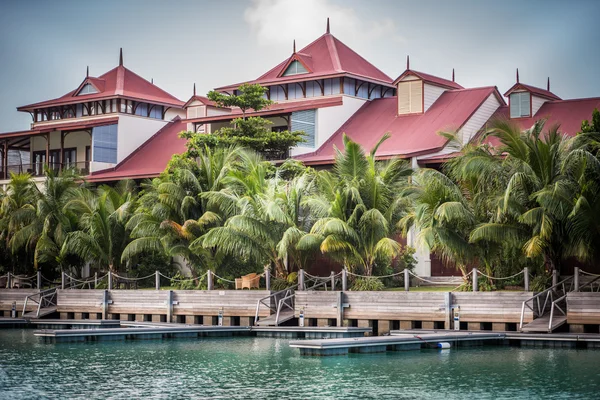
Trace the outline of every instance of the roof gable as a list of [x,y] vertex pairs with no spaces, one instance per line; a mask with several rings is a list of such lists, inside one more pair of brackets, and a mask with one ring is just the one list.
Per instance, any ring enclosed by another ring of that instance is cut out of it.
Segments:
[[403,79],[408,76],[415,76],[427,83],[452,89],[464,89],[461,85],[453,81],[438,77],[425,73],[409,69],[406,69],[400,76],[394,80],[393,84],[396,85]]
[[552,100],[562,100],[557,96],[548,90],[547,90],[529,85],[523,84],[518,82],[510,88],[510,89],[503,95],[507,97],[514,92],[519,91],[527,91],[537,96]]

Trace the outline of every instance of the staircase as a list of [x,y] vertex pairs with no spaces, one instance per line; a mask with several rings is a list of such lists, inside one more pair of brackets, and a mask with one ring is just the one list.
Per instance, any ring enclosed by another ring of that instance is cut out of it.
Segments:
[[[24,302],[23,309],[22,318],[26,319],[39,318],[56,312],[57,308],[57,287],[47,289],[26,297]],[[27,305],[32,302],[38,305],[36,311],[27,312]]]
[[[551,333],[558,328],[567,323],[567,293],[571,292],[584,291],[590,288],[593,292],[593,285],[600,280],[600,276],[579,287],[579,279],[574,277],[569,277],[554,285],[542,292],[523,302],[520,323],[520,329],[522,332],[535,333],[541,332],[546,333]],[[533,310],[534,320],[523,326],[525,307]]]

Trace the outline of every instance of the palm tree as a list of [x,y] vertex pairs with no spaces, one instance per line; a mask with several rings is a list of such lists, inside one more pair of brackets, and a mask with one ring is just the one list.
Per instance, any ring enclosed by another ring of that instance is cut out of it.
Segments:
[[79,217],[79,229],[69,233],[61,248],[61,256],[63,257],[69,254],[77,255],[83,260],[102,269],[117,272],[122,270],[122,254],[129,241],[129,234],[126,228],[127,223],[133,214],[137,203],[137,195],[134,181],[121,181],[116,187],[102,186],[97,189],[97,193],[85,189],[81,189],[78,196],[67,203],[64,209],[70,211]]
[[298,249],[309,252],[317,250],[339,262],[349,269],[361,267],[366,275],[371,275],[376,264],[389,264],[392,258],[400,254],[401,246],[397,241],[391,238],[405,205],[405,199],[398,195],[406,185],[412,172],[405,161],[394,159],[383,161],[376,161],[376,153],[380,145],[390,137],[386,133],[367,155],[359,144],[354,142],[344,135],[344,151],[336,150],[336,158],[333,172],[320,172],[319,177],[320,194],[307,200],[306,203],[320,219],[315,223],[310,232],[299,241]]
[[497,137],[503,145],[497,150],[503,157],[491,162],[502,163],[508,172],[508,179],[495,213],[489,222],[481,224],[472,231],[470,238],[471,243],[478,243],[483,240],[498,243],[508,243],[521,248],[526,256],[531,258],[542,257],[548,270],[560,270],[562,262],[572,251],[572,242],[568,229],[568,219],[573,207],[573,194],[577,189],[563,170],[565,158],[573,150],[572,141],[561,134],[558,126],[552,126],[544,132],[545,120],[538,121],[531,129],[522,132],[516,124],[510,121],[498,120],[493,123],[486,135]]
[[40,188],[36,185],[32,185],[32,198],[35,203],[35,214],[30,207],[25,207],[15,216],[17,224],[21,225],[10,240],[10,247],[14,253],[24,248],[33,251],[34,267],[38,267],[40,263],[46,263],[62,270],[73,264],[69,260],[61,257],[60,250],[68,233],[76,229],[77,219],[74,214],[65,211],[65,205],[77,195],[77,189],[81,183],[81,177],[70,169],[57,173],[50,169],[45,169],[46,178]]

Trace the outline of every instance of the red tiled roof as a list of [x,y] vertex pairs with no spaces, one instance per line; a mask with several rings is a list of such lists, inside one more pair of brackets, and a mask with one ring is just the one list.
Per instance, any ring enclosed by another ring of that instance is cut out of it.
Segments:
[[392,136],[380,146],[377,155],[382,158],[394,156],[412,156],[441,150],[447,142],[446,138],[438,135],[438,131],[450,131],[460,129],[485,100],[493,93],[499,96],[495,87],[485,87],[480,88],[445,91],[426,112],[421,114],[397,115],[397,98],[393,97],[373,100],[366,103],[328,140],[315,152],[294,157],[308,164],[329,164],[335,159],[335,147],[343,149],[342,137],[345,132],[350,138],[368,150],[388,131]]
[[[525,118],[517,118],[513,119],[523,130],[530,129],[538,120],[547,119],[546,128],[556,124],[560,124],[560,131],[569,136],[575,136],[581,129],[581,124],[583,120],[590,120],[592,116],[592,112],[596,108],[600,109],[600,97],[598,98],[590,98],[566,100],[548,101],[544,103],[533,117]],[[493,120],[498,118],[509,119],[509,106],[501,106],[492,117]],[[495,146],[500,145],[500,141],[494,136],[490,136],[484,140],[485,142]]]
[[94,182],[109,181],[114,181],[122,179],[138,179],[155,177],[164,171],[169,161],[173,155],[183,153],[186,149],[186,139],[179,138],[179,132],[186,130],[186,123],[177,116],[157,132],[127,157],[113,168],[100,171],[94,172],[88,177],[88,181]]
[[[218,105],[213,101],[203,96],[193,95],[183,106],[183,108],[187,108],[193,101],[198,101],[205,105],[216,107],[218,107]],[[226,107],[220,107],[223,108],[228,108]]]
[[425,73],[408,69],[407,69],[394,81],[394,85],[397,85],[399,81],[408,75],[414,75],[420,78],[425,82],[440,86],[456,89],[463,89],[463,87],[457,83],[453,81],[438,77]]
[[63,131],[72,130],[81,130],[99,126],[114,124],[118,122],[118,117],[111,117],[109,118],[97,118],[89,120],[82,120],[74,122],[68,122],[48,124],[38,124],[33,130],[14,132],[0,133],[0,138],[8,138],[15,137],[30,136],[59,130]]
[[[275,103],[259,112],[251,111],[246,112],[246,117],[257,116],[268,116],[291,113],[291,112],[298,111],[342,105],[343,104],[343,100],[342,96],[329,96],[327,97],[319,97],[293,101],[288,101],[280,103]],[[241,109],[237,108],[233,108],[233,112],[229,114],[219,115],[189,119],[185,122],[198,122],[207,123],[217,121],[229,120],[242,117]]]
[[[20,111],[29,111],[35,108],[45,107],[75,103],[86,101],[97,100],[119,97],[151,102],[169,106],[182,107],[184,103],[160,88],[144,79],[128,69],[121,65],[96,78],[92,77],[88,77],[82,82],[78,88],[58,98],[23,106],[16,108]],[[78,91],[88,82],[92,84],[99,92],[77,96]]]
[[562,100],[553,93],[547,90],[524,84],[520,83],[517,83],[507,91],[507,92],[503,95],[507,97],[513,92],[520,89],[528,91],[536,95],[550,99],[555,100]]
[[[345,75],[346,74],[390,85],[392,84],[392,79],[332,35],[326,33],[261,76],[255,80],[246,82],[252,84],[269,84],[291,82],[295,81]],[[309,73],[289,76],[281,76],[287,66],[294,59],[298,59],[309,69]],[[242,83],[220,87],[216,90],[230,90],[239,87]]]

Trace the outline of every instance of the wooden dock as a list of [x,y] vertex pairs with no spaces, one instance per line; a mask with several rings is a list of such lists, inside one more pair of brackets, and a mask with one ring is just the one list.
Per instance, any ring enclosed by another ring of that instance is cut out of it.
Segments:
[[491,341],[497,344],[505,339],[505,334],[496,333],[455,332],[450,331],[446,332],[442,332],[418,334],[397,334],[389,336],[354,338],[319,340],[310,340],[290,342],[290,347],[299,348],[301,355],[321,356],[340,355],[348,354],[349,352],[364,353],[373,353],[391,351],[417,350],[422,348],[437,347],[438,343],[444,342],[450,343],[454,346],[479,345],[484,341]]
[[372,329],[370,328],[346,327],[315,327],[273,326],[252,326],[251,331],[258,337],[286,338],[293,339],[323,339],[342,338],[363,337],[367,334],[371,333]]

